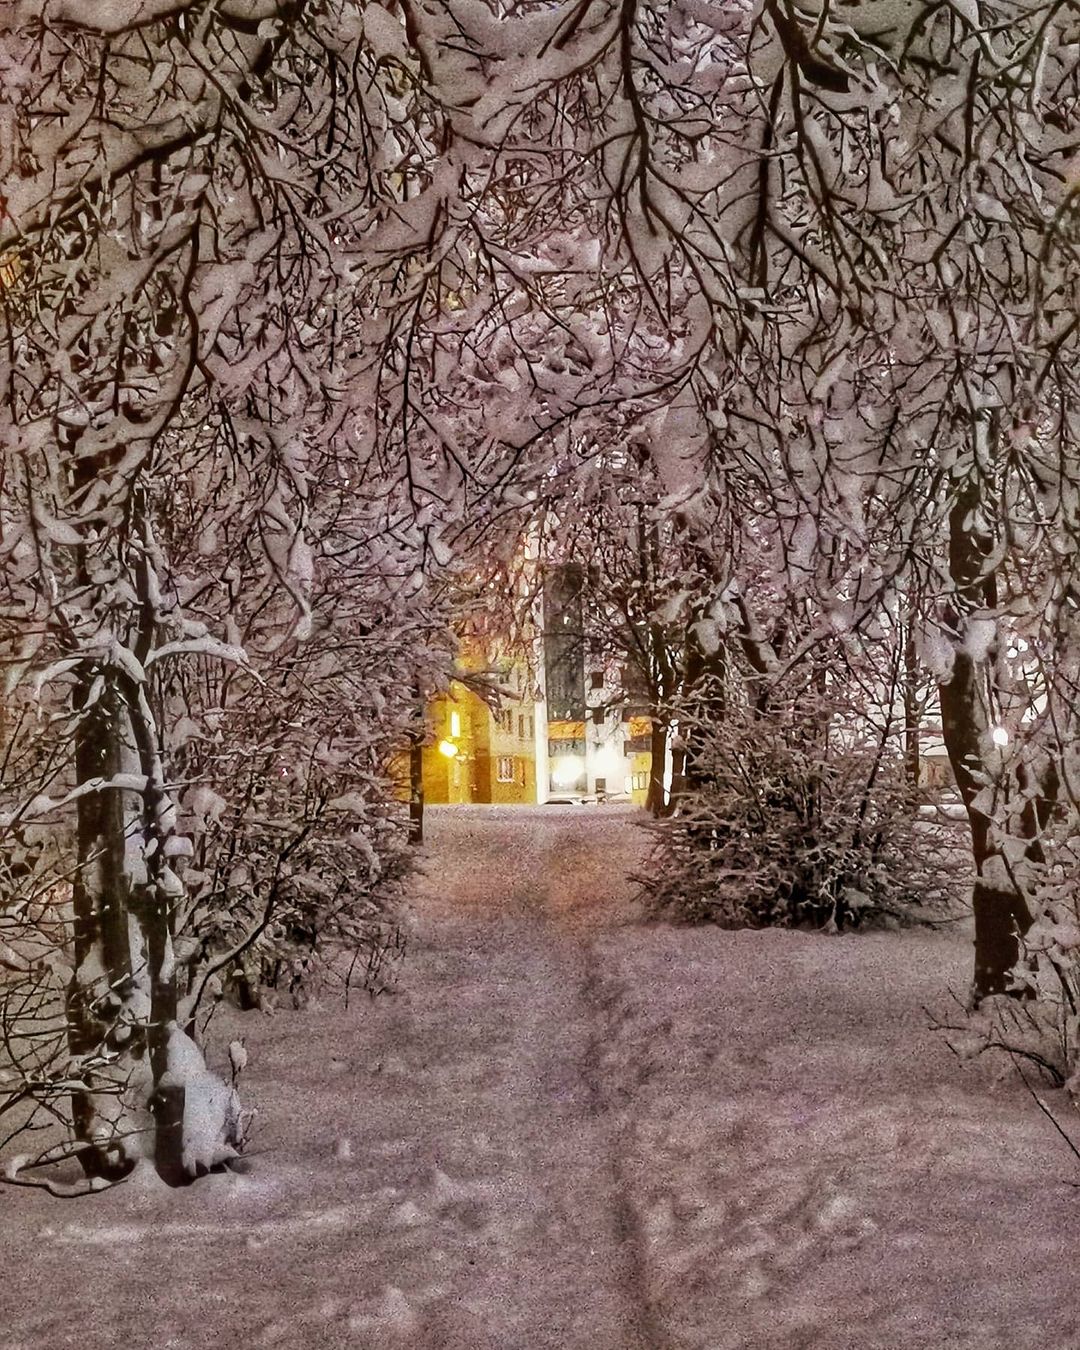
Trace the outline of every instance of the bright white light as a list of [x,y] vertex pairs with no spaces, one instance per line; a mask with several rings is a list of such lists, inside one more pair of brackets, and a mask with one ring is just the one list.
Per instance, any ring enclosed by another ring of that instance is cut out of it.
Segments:
[[578,756],[564,756],[557,759],[553,767],[552,778],[555,786],[568,787],[576,784],[584,770],[584,763]]
[[1007,745],[1009,741],[1009,733],[1004,727],[996,726],[991,730],[991,739],[996,746],[1003,747]]
[[597,757],[597,768],[604,771],[607,776],[614,776],[622,766],[622,759],[613,743],[609,742],[598,748]]
[[451,737],[457,737],[460,735],[461,727],[460,713],[453,709],[450,714],[450,731]]
[[448,758],[453,758],[457,756],[459,747],[449,740],[444,739],[439,741],[438,746],[439,753]]

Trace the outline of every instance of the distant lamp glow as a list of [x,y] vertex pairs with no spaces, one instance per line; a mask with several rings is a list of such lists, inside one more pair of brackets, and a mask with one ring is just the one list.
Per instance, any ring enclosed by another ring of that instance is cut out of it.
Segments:
[[564,756],[557,759],[553,767],[552,779],[555,785],[561,787],[568,787],[574,785],[580,778],[584,770],[584,763],[578,756]]
[[458,746],[449,740],[445,739],[439,741],[437,748],[440,754],[451,759],[456,757],[459,751]]
[[1007,745],[1010,739],[1008,731],[1003,726],[995,726],[991,732],[991,738],[994,744],[999,747],[1003,747]]
[[459,711],[453,710],[450,713],[450,733],[451,737],[455,738],[459,736],[461,731],[461,723]]

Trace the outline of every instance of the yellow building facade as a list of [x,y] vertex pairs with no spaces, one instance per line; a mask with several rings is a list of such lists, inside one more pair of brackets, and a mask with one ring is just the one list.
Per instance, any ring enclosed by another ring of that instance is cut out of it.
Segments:
[[629,773],[631,785],[630,797],[634,804],[643,807],[646,803],[652,762],[651,745],[652,720],[647,716],[632,716],[629,721],[626,750],[629,761]]
[[458,659],[461,667],[481,673],[498,689],[498,705],[496,709],[460,680],[452,683],[446,693],[434,698],[428,709],[429,735],[423,751],[423,782],[425,801],[430,804],[528,804],[537,802],[537,706],[534,700],[535,684],[526,655],[510,651],[485,652],[473,643],[463,647]]
[[430,804],[463,804],[468,803],[523,804],[536,802],[535,708],[530,699],[506,700],[498,713],[466,686],[454,682],[447,693],[435,699],[428,709],[431,741],[423,750],[423,781],[425,801]]

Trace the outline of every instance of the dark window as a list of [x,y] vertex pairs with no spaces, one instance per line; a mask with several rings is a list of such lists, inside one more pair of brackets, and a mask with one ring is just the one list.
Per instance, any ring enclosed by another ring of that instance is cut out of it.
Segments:
[[595,725],[602,726],[605,721],[605,710],[601,707],[592,708],[592,721]]
[[597,777],[595,780],[595,791],[598,793],[606,792],[606,777]]
[[599,670],[595,670],[591,672],[590,680],[592,689],[602,689],[604,685],[604,672]]

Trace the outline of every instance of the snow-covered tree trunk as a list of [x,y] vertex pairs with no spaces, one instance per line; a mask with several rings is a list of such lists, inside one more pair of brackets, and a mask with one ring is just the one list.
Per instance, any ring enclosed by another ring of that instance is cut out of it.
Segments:
[[913,806],[917,802],[922,776],[922,748],[921,743],[923,718],[920,691],[924,676],[919,662],[915,636],[915,606],[909,606],[903,637],[903,677],[904,745],[905,765],[912,797]]
[[1031,792],[1021,779],[1029,775],[1022,758],[1003,764],[1008,733],[1000,721],[1001,691],[998,687],[999,659],[997,621],[999,601],[994,537],[986,522],[993,518],[994,506],[983,501],[984,489],[973,471],[957,488],[948,515],[948,562],[953,591],[943,622],[952,636],[951,669],[939,688],[943,735],[954,776],[968,815],[974,876],[972,899],[975,922],[974,991],[977,999],[1005,992],[1021,952],[1021,942],[1032,923],[1030,865],[1044,862],[1040,836],[1053,803],[1044,791]]
[[[76,1089],[73,1099],[73,1120],[86,1171],[91,1175],[120,1176],[133,1165],[127,1134],[144,1132],[150,1120],[145,1100],[140,1114],[132,1078],[133,1056],[146,1051],[138,1035],[132,1045],[132,1028],[142,1023],[149,1008],[139,1006],[137,978],[133,975],[129,914],[130,890],[126,856],[127,814],[120,779],[124,763],[119,701],[114,690],[88,672],[76,685],[75,767],[77,781],[89,787],[77,801],[77,869],[73,884],[74,930],[74,970],[68,990],[68,1025],[71,1050],[81,1063],[101,1059],[101,1069],[86,1071],[87,1085]],[[94,704],[86,708],[93,688]]]
[[[151,1159],[164,1181],[177,1186],[234,1156],[239,1142],[239,1105],[233,1090],[209,1071],[194,1040],[178,1022],[178,969],[174,949],[175,922],[186,893],[172,862],[189,847],[176,833],[176,811],[165,782],[160,734],[151,706],[144,663],[154,655],[155,617],[148,555],[153,545],[148,521],[136,522],[144,547],[132,579],[137,590],[139,627],[129,646],[116,639],[97,661],[84,660],[73,686],[77,840],[74,884],[74,969],[68,989],[68,1027],[72,1054],[84,1069],[84,1082],[73,1093],[72,1115],[80,1158],[89,1177],[116,1178],[142,1158]],[[132,498],[133,512],[146,509],[146,495],[138,491]]]

